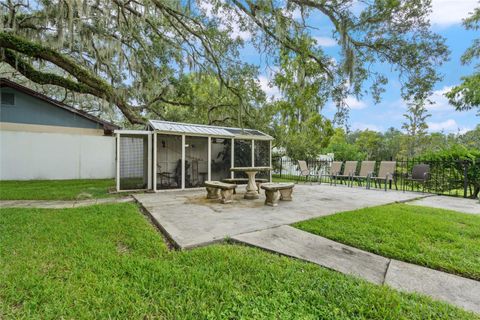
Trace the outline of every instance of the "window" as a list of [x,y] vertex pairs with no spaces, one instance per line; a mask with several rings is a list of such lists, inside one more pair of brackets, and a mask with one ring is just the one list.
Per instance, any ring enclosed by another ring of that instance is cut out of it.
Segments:
[[11,105],[11,106],[15,105],[15,95],[12,93],[6,92],[2,92],[1,95],[1,104],[4,105]]

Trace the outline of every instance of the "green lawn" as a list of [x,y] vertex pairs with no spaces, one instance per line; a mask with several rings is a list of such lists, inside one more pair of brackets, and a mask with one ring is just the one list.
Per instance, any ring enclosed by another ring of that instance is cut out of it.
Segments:
[[0,209],[0,318],[48,319],[57,318],[94,319],[98,318],[167,319],[427,319],[480,319],[474,315],[422,296],[400,293],[384,286],[378,286],[307,263],[242,246],[225,244],[185,251],[168,251],[160,235],[132,204],[112,204],[70,209]]
[[114,187],[115,183],[114,179],[96,179],[94,180],[41,180],[19,181],[0,181],[0,200],[72,200],[90,198],[102,198],[112,196],[107,190]]
[[326,217],[310,220],[295,224],[297,228],[384,256],[425,266],[475,279],[480,281],[480,216],[470,215],[446,210],[401,204],[394,204],[341,213]]

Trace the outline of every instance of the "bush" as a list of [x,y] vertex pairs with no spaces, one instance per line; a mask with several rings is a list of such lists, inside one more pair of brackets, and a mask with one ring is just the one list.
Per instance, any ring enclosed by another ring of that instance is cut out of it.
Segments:
[[455,145],[449,148],[434,152],[428,152],[421,156],[418,160],[427,162],[432,161],[440,164],[443,170],[447,169],[447,172],[454,172],[456,176],[464,176],[465,167],[467,171],[468,188],[470,188],[471,198],[477,198],[480,191],[480,150],[476,149],[469,149],[460,145]]

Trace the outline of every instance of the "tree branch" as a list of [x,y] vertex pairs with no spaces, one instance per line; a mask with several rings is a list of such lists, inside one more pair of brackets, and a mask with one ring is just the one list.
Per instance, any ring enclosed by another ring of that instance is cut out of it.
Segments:
[[[47,83],[70,89],[74,86],[78,88],[74,91],[82,90],[84,92],[106,100],[116,105],[129,121],[133,124],[143,124],[146,122],[139,115],[132,111],[132,107],[121,97],[117,93],[115,89],[103,80],[94,75],[89,71],[74,61],[51,49],[5,32],[0,32],[0,47],[18,52],[28,56],[50,62],[59,67],[76,78],[78,82],[68,81],[61,77],[50,77],[42,81],[52,81]],[[37,79],[31,81],[39,82],[43,80],[36,78],[43,73],[35,73],[35,68],[23,62],[23,74],[30,79],[27,75]],[[17,65],[7,62],[17,70]],[[10,58],[19,58],[15,56],[10,54]]]

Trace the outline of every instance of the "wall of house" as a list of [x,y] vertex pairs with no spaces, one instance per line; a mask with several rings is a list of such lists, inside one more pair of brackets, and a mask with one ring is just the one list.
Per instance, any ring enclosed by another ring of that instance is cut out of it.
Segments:
[[68,132],[37,132],[6,130],[2,128],[0,132],[0,180],[64,179],[91,179],[114,178],[116,172],[115,153],[115,137],[90,134],[73,134]]
[[0,106],[1,122],[54,126],[96,129],[102,129],[102,126],[96,122],[69,111],[61,108],[12,88],[6,87],[1,88],[1,93],[10,93],[14,94],[14,105],[7,105],[2,103]]

